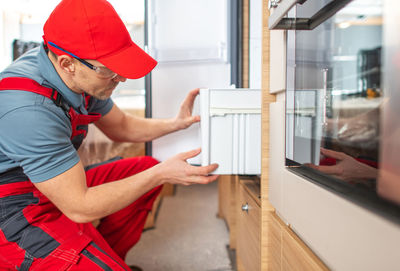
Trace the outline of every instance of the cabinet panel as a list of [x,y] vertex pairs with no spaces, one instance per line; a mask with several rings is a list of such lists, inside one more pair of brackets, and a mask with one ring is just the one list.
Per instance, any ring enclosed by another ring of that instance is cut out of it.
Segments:
[[[243,265],[244,269],[248,271],[255,271],[261,269],[261,254],[260,247],[261,243],[260,239],[261,227],[261,209],[259,205],[245,188],[243,184],[239,184],[239,208],[243,208],[238,212],[237,245],[237,255]],[[247,208],[247,210],[242,210]]]
[[282,270],[319,270],[329,270],[311,251],[294,233],[289,230],[284,230],[282,236]]
[[220,164],[214,174],[242,174],[255,175],[261,173],[261,90],[243,89],[200,89],[201,119],[202,165],[207,165],[213,163]]
[[229,229],[230,240],[229,245],[230,249],[236,249],[236,223],[237,217],[236,219],[237,207],[237,194],[238,176],[234,175],[223,175],[218,178],[219,200],[219,212],[218,216],[223,219],[224,219]]
[[268,237],[268,250],[269,270],[274,271],[301,271],[305,270],[322,271],[330,270],[325,265],[291,229],[286,225],[283,222],[275,213],[271,212],[270,215]]
[[218,216],[223,219],[225,220],[229,228],[228,216],[230,199],[232,196],[230,192],[230,176],[228,175],[223,175],[218,178],[218,185],[219,201],[219,205]]
[[269,251],[268,257],[269,267],[271,271],[280,271],[282,267],[282,227],[281,222],[271,211],[269,216],[270,216],[268,232],[268,253]]
[[286,43],[285,39],[286,39],[285,31],[281,30],[270,31],[271,38],[270,39],[270,52],[271,50],[270,59],[270,93],[277,93],[285,90],[286,86]]

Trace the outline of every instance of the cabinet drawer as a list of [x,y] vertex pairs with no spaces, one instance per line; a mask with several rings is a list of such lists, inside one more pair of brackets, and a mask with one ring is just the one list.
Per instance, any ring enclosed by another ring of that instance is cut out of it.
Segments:
[[201,155],[202,165],[207,165],[213,163],[220,164],[214,174],[232,174],[257,175],[261,173],[261,91],[253,89],[200,89],[200,96],[202,156]]
[[[260,239],[261,229],[261,208],[250,194],[243,184],[239,184],[239,208],[242,208],[238,212],[237,245],[237,255],[246,271],[256,271],[261,269],[261,256],[260,247],[261,243]],[[247,208],[247,210],[242,210]]]

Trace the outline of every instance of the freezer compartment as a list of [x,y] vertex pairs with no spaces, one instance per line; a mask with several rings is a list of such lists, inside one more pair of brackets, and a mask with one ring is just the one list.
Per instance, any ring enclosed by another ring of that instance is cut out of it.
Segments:
[[200,108],[201,118],[202,162],[202,166],[214,163],[219,163],[219,168],[213,174],[226,174],[257,175],[261,174],[261,91],[254,89],[200,89]]

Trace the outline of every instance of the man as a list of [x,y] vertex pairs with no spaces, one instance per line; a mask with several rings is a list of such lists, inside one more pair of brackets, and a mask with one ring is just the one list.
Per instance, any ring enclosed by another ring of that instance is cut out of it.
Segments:
[[[93,168],[85,172],[76,151],[85,135],[88,123],[93,122],[110,138],[117,141],[138,142],[150,141],[163,135],[188,127],[199,120],[199,116],[192,116],[192,107],[199,90],[192,90],[184,101],[176,118],[161,120],[138,118],[124,114],[109,98],[118,83],[127,80],[143,77],[155,67],[156,61],[133,43],[124,25],[110,4],[104,0],[62,0],[45,23],[44,30],[44,44],[22,56],[1,73],[0,94],[0,270],[130,270],[123,260],[127,252],[139,239],[147,214],[164,183],[182,184],[207,183],[214,181],[217,177],[208,175],[218,166],[195,167],[188,164],[186,160],[199,154],[200,149],[179,154],[161,163],[150,157],[124,159]],[[96,230],[90,222],[96,219],[102,219]]]

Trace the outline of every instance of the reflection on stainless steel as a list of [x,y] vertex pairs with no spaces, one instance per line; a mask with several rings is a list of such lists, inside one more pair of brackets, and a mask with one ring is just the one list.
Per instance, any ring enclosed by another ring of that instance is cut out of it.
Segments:
[[[355,79],[359,77],[365,77],[371,75],[377,74],[380,75],[380,68],[376,67],[374,67],[372,68],[364,71],[357,74],[344,75],[343,77],[335,79],[333,79],[331,83],[334,83],[339,82],[344,80]],[[356,58],[352,60],[355,61],[356,61]]]
[[[346,7],[312,31],[296,31],[295,48],[296,52],[294,60],[287,60],[295,64],[295,74],[294,101],[295,108],[288,107],[288,114],[293,114],[294,154],[293,159],[301,163],[323,164],[328,160],[320,156],[319,148],[324,147],[348,154],[356,158],[370,161],[374,164],[378,164],[378,155],[379,147],[376,143],[379,138],[378,120],[379,116],[379,99],[372,103],[370,102],[381,94],[380,77],[380,49],[382,45],[382,25],[363,24],[351,25],[344,29],[339,27],[337,23],[341,18],[366,17],[362,9],[357,9],[357,3],[363,3],[363,0],[352,1],[350,12]],[[311,13],[304,5],[297,8],[296,16],[300,17],[304,14]],[[321,8],[319,3],[312,6],[312,1],[306,3],[317,10]],[[342,61],[340,55],[346,56],[346,61]],[[352,101],[358,101],[349,107]],[[328,159],[332,164],[334,159]],[[369,13],[377,16],[376,12]]]
[[[400,35],[395,35],[400,17],[400,1],[390,0],[354,0],[312,30],[308,31],[298,30],[288,30],[287,37],[286,149],[287,166],[306,165],[301,174],[306,175],[308,169],[313,179],[337,181],[338,185],[344,185],[353,191],[364,191],[366,202],[379,201],[375,193],[400,204],[400,116]],[[296,5],[286,16],[296,19],[311,18],[320,11],[326,9],[326,5],[338,1],[326,0],[308,0],[303,4]],[[385,58],[381,61],[383,51]],[[383,30],[386,34],[383,40]]]
[[380,157],[381,163],[381,168],[378,180],[377,190],[379,195],[392,201],[400,205],[400,35],[393,33],[398,33],[398,21],[400,17],[400,3],[396,0],[386,0],[384,13],[385,17],[384,41],[387,46],[384,51],[384,61],[386,66],[384,75],[385,95],[385,101],[382,112],[382,134],[381,153]]
[[323,120],[322,125],[326,126],[325,125],[327,124],[326,117],[327,97],[328,98],[327,94],[328,84],[328,69],[324,68],[323,70],[322,68],[323,76],[323,95],[322,93],[323,101],[323,106],[322,104],[323,112]]
[[358,115],[357,117],[347,120],[344,123],[340,128],[337,134],[337,139],[344,144],[356,146],[362,144],[362,147],[369,149],[377,149],[379,142],[379,122],[380,110],[378,107],[366,112],[366,113]]

